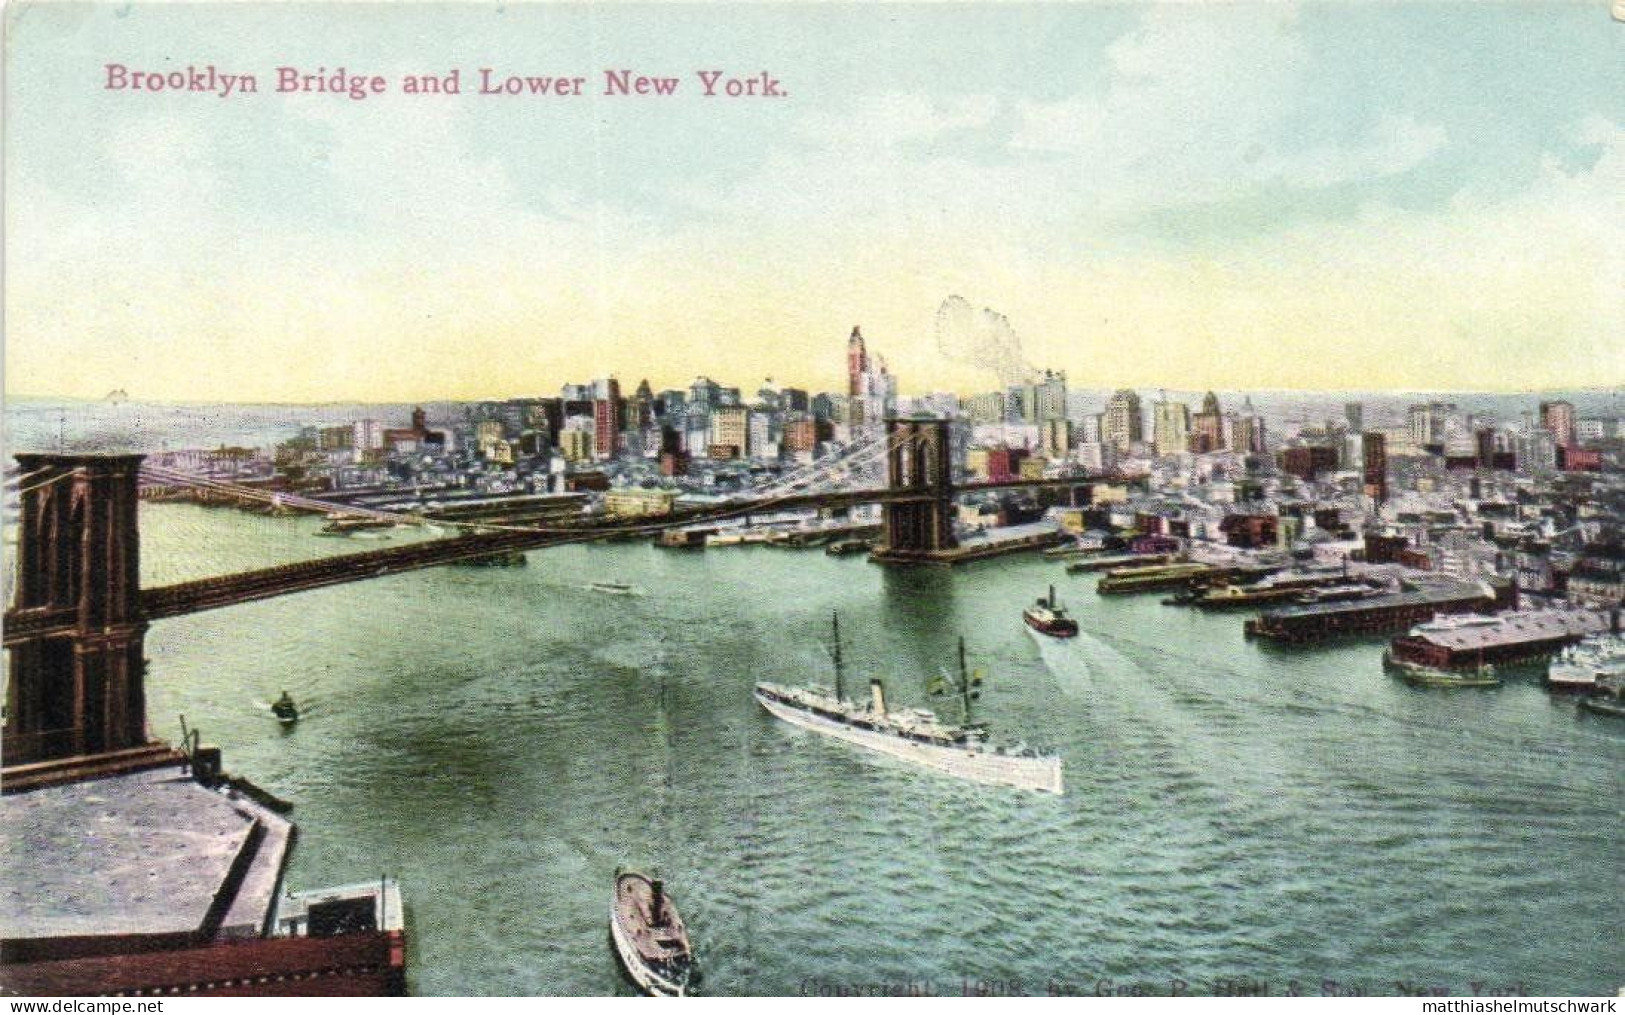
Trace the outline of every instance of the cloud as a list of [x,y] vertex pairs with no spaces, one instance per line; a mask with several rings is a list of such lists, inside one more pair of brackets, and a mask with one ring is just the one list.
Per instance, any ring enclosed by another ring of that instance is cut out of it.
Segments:
[[1263,185],[1279,183],[1302,189],[1319,189],[1346,182],[1377,179],[1410,169],[1443,150],[1448,139],[1444,128],[1401,113],[1382,117],[1355,143],[1295,149],[1297,101],[1314,72],[1292,6],[1200,8],[1178,5],[1148,9],[1136,27],[1106,48],[1107,73],[1097,90],[1050,102],[1018,101],[1010,147],[1015,153],[1072,157],[1100,198],[1099,209],[1114,218],[1235,198]]
[[1250,177],[1257,182],[1277,180],[1290,186],[1308,189],[1322,188],[1349,182],[1382,178],[1410,170],[1444,149],[1448,142],[1448,133],[1441,125],[1422,123],[1407,114],[1385,116],[1356,144],[1344,146],[1334,145],[1274,155],[1259,160]]
[[839,114],[821,112],[808,115],[797,126],[796,133],[802,140],[820,146],[829,145],[832,139],[839,139],[848,152],[891,147],[904,142],[931,139],[949,131],[986,127],[998,112],[1000,102],[991,95],[932,96],[924,94],[892,91],[863,97],[849,109]]

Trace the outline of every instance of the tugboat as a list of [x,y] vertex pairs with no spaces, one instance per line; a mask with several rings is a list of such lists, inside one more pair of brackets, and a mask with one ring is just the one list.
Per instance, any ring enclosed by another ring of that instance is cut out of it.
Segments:
[[299,715],[296,705],[288,692],[284,690],[281,696],[272,706],[272,711],[283,726],[292,726],[298,721]]
[[861,704],[844,699],[837,619],[833,657],[835,665],[836,689],[792,687],[764,682],[755,684],[754,697],[771,715],[797,726],[968,781],[1060,794],[1064,793],[1061,758],[1022,746],[1006,747],[989,742],[987,727],[971,721],[971,702],[979,697],[983,677],[966,672],[963,638],[959,644],[959,678],[951,688],[947,676],[933,680],[929,689],[934,696],[952,692],[962,701],[963,721],[958,727],[941,722],[933,711],[917,708],[889,711],[881,681],[870,680],[871,701]]
[[1050,585],[1047,598],[1040,598],[1034,604],[1023,611],[1023,617],[1027,625],[1040,633],[1053,637],[1062,638],[1075,637],[1079,630],[1076,621],[1066,615],[1065,610],[1056,601],[1054,586]]
[[687,931],[675,906],[665,893],[663,881],[637,872],[617,868],[610,920],[611,939],[625,972],[644,993],[650,996],[686,997],[695,974]]

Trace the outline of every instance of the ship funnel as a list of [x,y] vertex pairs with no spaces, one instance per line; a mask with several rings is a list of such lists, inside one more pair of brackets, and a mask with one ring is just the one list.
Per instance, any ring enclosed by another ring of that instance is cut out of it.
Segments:
[[1049,585],[1048,606],[1052,608],[1055,606],[1055,589],[1054,585]]
[[664,892],[663,879],[652,879],[650,925],[658,927],[665,925],[664,908]]
[[880,715],[886,715],[886,707],[885,696],[882,681],[878,679],[871,679],[871,685],[872,705],[875,712]]

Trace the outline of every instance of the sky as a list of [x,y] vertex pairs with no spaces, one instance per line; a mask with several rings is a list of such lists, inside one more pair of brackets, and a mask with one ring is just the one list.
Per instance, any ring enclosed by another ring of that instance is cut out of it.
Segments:
[[[764,379],[818,390],[842,387],[846,337],[856,324],[909,392],[990,390],[997,382],[937,330],[937,310],[950,295],[1003,314],[1033,366],[1065,370],[1076,387],[1506,390],[1625,385],[1625,29],[1602,0],[1580,2],[973,5],[505,5],[11,4],[5,9],[5,390],[11,394],[191,401],[391,401],[552,394],[562,383],[610,375],[679,387],[701,373],[753,391]],[[144,72],[196,68],[256,76],[257,94],[107,89],[109,63]],[[383,75],[389,91],[364,98],[275,92],[278,66]],[[479,72],[585,78],[582,96],[478,96]],[[705,97],[700,70],[776,78],[783,97]],[[670,96],[604,95],[607,69],[678,79]],[[403,76],[456,70],[462,95],[403,95]]]

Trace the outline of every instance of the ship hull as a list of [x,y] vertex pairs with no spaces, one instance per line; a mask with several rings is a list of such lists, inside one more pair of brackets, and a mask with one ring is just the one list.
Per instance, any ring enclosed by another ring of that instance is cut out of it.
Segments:
[[1068,638],[1075,637],[1078,633],[1077,623],[1069,620],[1057,622],[1040,620],[1029,614],[1024,614],[1024,622],[1033,630],[1044,635],[1057,638]]
[[1033,758],[964,750],[903,741],[896,737],[850,727],[787,705],[767,697],[758,691],[755,698],[767,711],[783,721],[907,762],[975,782],[1060,794],[1064,792],[1060,760],[1056,758]]
[[612,915],[610,922],[610,936],[622,969],[630,980],[644,993],[651,996],[682,997],[686,992],[686,987],[662,976],[641,959],[625,932],[619,920]]

